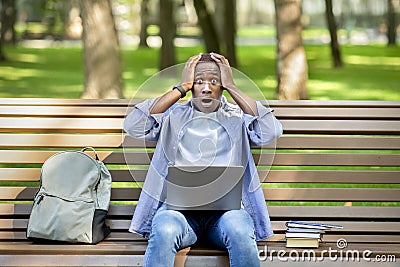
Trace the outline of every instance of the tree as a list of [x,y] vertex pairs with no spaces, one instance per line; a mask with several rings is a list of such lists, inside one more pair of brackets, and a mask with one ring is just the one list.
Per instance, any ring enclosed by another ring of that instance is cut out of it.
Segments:
[[148,0],[142,0],[141,3],[140,8],[141,6],[140,15],[140,36],[139,34],[140,39],[139,46],[142,47],[148,47],[147,40],[148,35],[147,30],[149,13],[148,6]]
[[223,1],[224,5],[224,10],[225,12],[223,18],[224,16],[224,42],[226,51],[225,53],[227,57],[229,60],[230,65],[233,67],[237,67],[236,48],[235,44],[236,30],[236,0],[225,0]]
[[160,30],[160,36],[162,40],[162,45],[160,51],[160,70],[170,67],[176,63],[174,43],[174,38],[176,34],[176,26],[174,18],[174,0],[160,0],[159,8],[160,16],[159,26]]
[[6,57],[3,51],[3,47],[1,39],[0,41],[0,62],[2,61],[6,61]]
[[199,24],[202,30],[204,40],[207,53],[208,52],[213,52],[220,53],[220,46],[219,39],[218,37],[216,28],[211,15],[208,11],[204,0],[194,0],[194,5],[198,19]]
[[395,0],[387,0],[388,4],[388,28],[387,33],[388,41],[388,45],[396,45],[396,13],[395,6],[397,1]]
[[123,85],[122,78],[122,58],[117,33],[113,16],[111,4],[109,0],[80,0],[81,7],[83,28],[83,41],[84,47],[83,51],[85,70],[85,87],[81,98],[123,98],[122,89]]
[[338,68],[342,67],[343,63],[341,58],[340,47],[337,36],[337,26],[335,20],[334,14],[333,13],[332,0],[325,0],[326,8],[326,17],[331,39],[330,45],[331,47],[331,53],[333,58],[334,68]]
[[[236,47],[235,43],[236,35],[236,0],[214,0],[214,14],[209,13],[210,19],[209,24],[213,24],[202,30],[204,39],[209,38],[216,38],[210,36],[204,37],[204,33],[209,34],[209,27],[214,27],[216,32],[217,40],[220,52],[224,54],[227,59],[228,57],[229,63],[232,67],[237,67]],[[208,50],[206,44],[206,50],[209,52],[217,52],[217,50]],[[210,40],[214,42],[216,40]],[[212,44],[208,45],[212,47]]]
[[16,35],[14,25],[15,25],[16,17],[16,6],[15,0],[1,0],[1,7],[2,5],[1,14],[1,39],[2,43],[10,43],[15,44],[16,42]]
[[306,86],[308,75],[308,69],[305,52],[301,35],[302,27],[300,19],[301,17],[301,0],[274,0],[276,13],[277,47],[277,54],[276,71],[278,84],[277,87],[277,95],[278,99],[307,99],[308,97]]

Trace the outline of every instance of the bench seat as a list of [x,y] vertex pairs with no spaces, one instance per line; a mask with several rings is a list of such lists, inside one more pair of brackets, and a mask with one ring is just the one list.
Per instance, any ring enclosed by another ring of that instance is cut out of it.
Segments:
[[[125,116],[140,100],[90,100],[74,99],[4,98],[0,101],[0,266],[141,266],[148,241],[127,231],[154,149],[155,143],[135,140],[122,132],[122,123]],[[258,243],[260,255],[261,266],[283,266],[290,262],[292,266],[371,265],[400,266],[400,101],[281,101],[275,100],[262,103],[273,108],[277,117],[283,124],[284,134],[276,144],[252,148],[268,206],[275,235],[270,239]],[[25,233],[34,195],[39,188],[40,169],[43,162],[54,153],[65,150],[79,150],[87,146],[94,147],[111,172],[113,179],[111,202],[107,222],[112,231],[108,238],[96,245],[58,244],[35,244],[26,239]],[[285,223],[290,220],[328,223],[344,225],[343,229],[326,232],[318,249],[291,249],[285,247]],[[195,246],[179,251],[175,261],[177,266],[229,266],[227,251]],[[303,253],[312,253],[316,260],[295,258]],[[364,251],[368,259],[356,258],[356,251],[361,258]],[[351,256],[349,260],[343,260],[346,255]]]

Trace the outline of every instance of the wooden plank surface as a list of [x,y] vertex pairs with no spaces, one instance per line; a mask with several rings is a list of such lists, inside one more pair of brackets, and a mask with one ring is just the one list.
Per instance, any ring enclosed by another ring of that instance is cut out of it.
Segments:
[[122,132],[123,119],[119,118],[29,118],[25,117],[21,118],[14,118],[0,117],[0,126],[1,124],[0,132],[20,132],[18,131],[27,132],[72,132],[76,133],[93,132],[109,132],[111,133]]
[[[125,106],[128,104],[135,104],[144,100],[132,99],[71,99],[49,98],[0,98],[0,105],[33,105],[31,106],[40,105],[59,105],[78,106],[82,105],[105,106]],[[267,101],[263,100],[262,103],[273,107],[400,107],[400,101],[389,101],[367,100],[269,100]]]
[[[1,132],[16,132],[20,131],[43,132],[108,132],[113,133],[118,132],[122,132],[123,118],[36,118],[18,117],[14,118],[10,117],[0,117]],[[292,120],[282,119],[281,122],[285,133],[314,133],[319,134],[323,133],[338,134],[356,133],[361,134],[400,134],[400,120],[390,120],[386,121],[382,120],[316,120]]]
[[[260,154],[255,152],[253,155],[256,165],[265,166],[270,166],[272,164],[276,166],[399,166],[400,162],[400,154],[382,154],[368,153],[366,154],[354,153],[268,153]],[[14,150],[0,150],[0,163],[9,164],[38,164],[42,163],[48,158],[56,153],[61,151],[54,151]],[[107,164],[131,164],[148,165],[153,155],[153,152],[124,152],[98,151],[99,158]]]
[[[258,172],[261,182],[272,183],[328,183],[351,184],[400,184],[400,170],[398,171],[364,170],[336,170],[259,170]],[[40,168],[0,168],[0,181],[40,181]],[[143,169],[118,170],[110,169],[111,174],[114,182],[144,182],[147,170]]]
[[[400,235],[388,234],[374,234],[345,233],[341,234],[329,234],[324,237],[324,241],[327,243],[336,243],[337,239],[343,238],[347,240],[349,244],[354,243],[354,244],[358,243],[363,244],[367,243],[371,244],[385,244],[389,248],[400,244]],[[107,238],[104,242],[113,242],[117,243],[124,242],[144,242],[144,239],[138,236],[127,231],[121,232],[113,231]],[[12,232],[8,231],[0,231],[0,243],[6,241],[15,241],[20,242],[26,241],[26,237],[25,232],[21,231],[16,231]],[[284,239],[285,237],[283,233],[277,233],[272,237],[267,240],[275,243],[280,242],[284,243]],[[75,252],[76,255],[79,252]],[[1,249],[0,252],[1,255]]]
[[[315,221],[318,217],[318,221],[327,219],[332,220],[366,221],[370,220],[377,221],[399,221],[400,217],[400,206],[314,206],[281,206],[269,205],[268,208],[270,216],[273,220],[290,220],[296,218],[300,218],[300,220],[308,220]],[[20,217],[28,217],[31,211],[32,204],[8,204],[4,203],[0,205],[0,217],[9,218],[13,215]],[[129,221],[135,209],[135,205],[131,204],[126,204],[122,205],[116,204],[111,204],[108,212],[108,216],[114,218],[119,218],[127,216]]]
[[[98,117],[103,118],[108,118],[112,117],[121,118],[125,117],[133,109],[132,107],[128,108],[122,106],[114,107],[109,107],[105,106],[101,107],[93,106],[67,106],[69,107],[61,106],[31,106],[28,108],[25,106],[0,106],[0,116],[3,117],[57,117],[88,118],[94,118]],[[378,109],[377,111],[383,115],[385,114]]]
[[[124,134],[120,133],[121,134],[38,134],[17,134],[13,133],[7,134],[0,134],[0,147],[6,147],[10,148],[25,147],[42,148],[40,147],[53,148],[53,147],[60,148],[77,148],[89,146],[96,148],[116,148],[120,147],[124,139]],[[143,142],[141,141],[131,141],[133,146],[137,147],[139,146],[144,147]]]
[[[117,106],[43,106],[30,106],[29,108],[25,106],[0,106],[0,117],[72,117],[76,118],[95,117],[103,117],[101,118],[116,117],[123,118],[133,110],[133,107]],[[279,118],[297,118],[301,119],[308,118],[341,119],[349,120],[352,119],[388,119],[396,119],[400,118],[400,108],[393,108],[387,107],[383,108],[365,107],[361,108],[333,107],[324,108],[318,107],[302,107],[301,109],[288,107],[279,107],[275,109],[275,115]]]
[[314,118],[325,119],[343,119],[347,120],[362,119],[370,120],[377,119],[381,118],[386,120],[391,119],[396,119],[400,118],[400,108],[372,108],[374,107],[366,108],[349,108],[337,107],[329,108],[311,107],[294,108],[290,108],[280,107],[275,109],[274,115],[281,119],[293,119],[297,118],[301,120],[306,119]]
[[289,120],[283,119],[279,121],[282,123],[284,133],[298,133],[333,134],[347,134],[351,133],[364,134],[400,134],[400,121],[394,121],[372,120],[365,121],[361,120],[348,120],[350,121],[342,120]]
[[[26,134],[6,133],[0,134],[0,147],[6,147],[10,148],[17,147],[74,147],[72,148],[90,146],[97,148],[116,148],[120,147],[133,148],[155,147],[156,142],[147,142],[133,138],[122,133],[116,134],[43,134],[39,133],[35,134]],[[301,136],[295,135],[283,135],[276,144],[267,145],[262,148],[268,149],[272,148],[283,149],[332,149],[355,150],[400,150],[400,140],[395,136],[390,137],[370,136],[337,136],[333,135],[329,136],[323,135],[305,135]]]
[[[267,150],[274,146],[266,146],[260,151],[255,153],[255,159],[262,165],[269,165],[274,157],[274,164],[284,166],[399,166],[400,154],[393,150],[400,150],[400,142],[397,136],[400,132],[400,101],[269,101],[270,106],[275,108],[275,114],[283,123],[285,134],[276,144],[278,149],[300,150],[293,153],[279,151],[275,156]],[[39,164],[61,148],[92,146],[100,148],[131,148],[154,147],[154,143],[145,143],[122,136],[122,121],[126,113],[126,105],[135,105],[128,100],[26,99],[0,99],[0,131],[6,134],[0,134],[0,164]],[[0,243],[0,265],[60,265],[60,248],[66,265],[95,265],[106,264],[123,266],[142,262],[146,242],[141,238],[126,231],[135,205],[110,205],[108,224],[115,230],[107,240],[96,246],[38,246],[26,243],[25,230],[32,204],[22,204],[0,203]],[[260,244],[284,248],[285,221],[293,219],[327,222],[345,225],[343,231],[328,233],[321,248],[336,244],[338,238],[345,238],[349,243],[350,248],[370,248],[376,253],[391,253],[400,256],[400,207],[314,206],[270,206],[269,210],[274,229],[277,233],[269,242]],[[261,178],[270,183],[344,183],[399,184],[400,174],[398,170],[372,170],[259,170]],[[400,202],[400,189],[396,188],[372,188],[268,188],[263,190],[268,201],[326,201],[341,202],[356,201]],[[153,153],[132,151],[126,155],[120,150],[116,152],[100,151],[101,158],[110,166],[125,163],[125,155],[132,164],[148,164]],[[203,266],[207,263],[227,266],[227,256],[225,251],[200,249],[189,251],[189,262],[194,266]],[[40,168],[7,167],[0,169],[0,182],[27,181],[38,181]],[[1,186],[0,199],[7,200],[32,201],[37,187]],[[112,200],[137,200],[140,188],[113,188]],[[116,182],[130,182],[133,178],[128,170],[111,170]],[[147,170],[133,170],[133,175],[137,181],[143,181]],[[317,150],[331,150],[343,150],[335,154]],[[31,150],[24,147],[43,149],[47,151]],[[359,150],[356,154],[345,150]]]
[[[384,202],[400,202],[400,189],[396,188],[269,188],[267,189],[263,189],[265,197],[267,201],[341,201],[339,202],[348,201],[373,202],[381,201]],[[2,187],[0,194],[0,200],[26,200],[31,201],[38,189],[37,187],[23,187],[11,186],[9,187]],[[112,191],[111,200],[128,201],[134,201],[138,200],[141,190],[140,188],[113,188]]]
[[[387,233],[392,234],[400,234],[400,229],[399,222],[370,222],[348,221],[326,221],[319,219],[318,222],[322,223],[326,223],[340,225],[344,227],[344,228],[340,230],[336,230],[326,231],[325,235],[334,234],[362,233],[377,234],[383,234]],[[0,219],[0,230],[18,230],[25,231],[28,225],[28,218],[17,218],[15,219]],[[119,219],[113,219],[111,218],[106,220],[106,224],[114,231],[126,231],[129,229],[131,218]],[[287,228],[285,225],[286,221],[272,221],[272,225],[273,229],[276,233],[284,233]]]

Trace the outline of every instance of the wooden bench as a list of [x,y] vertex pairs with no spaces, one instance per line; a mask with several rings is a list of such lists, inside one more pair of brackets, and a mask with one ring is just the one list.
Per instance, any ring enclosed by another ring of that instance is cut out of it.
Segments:
[[[122,131],[122,123],[127,111],[136,103],[125,100],[33,99],[0,99],[0,266],[138,266],[142,263],[147,241],[127,231],[141,189],[135,182],[143,182],[154,144],[140,142],[124,135]],[[269,101],[283,125],[284,134],[277,143],[275,156],[273,146],[254,148],[254,155],[260,172],[275,234],[273,238],[259,243],[261,266],[280,266],[291,262],[292,266],[347,264],[363,266],[380,264],[378,260],[387,262],[385,266],[399,266],[400,244],[400,102],[372,101]],[[51,155],[61,150],[80,149],[86,146],[91,146],[97,149],[101,158],[107,165],[113,177],[112,201],[107,220],[113,231],[108,238],[97,245],[34,244],[26,239],[25,233],[34,195],[38,188],[41,164]],[[305,250],[285,248],[284,234],[286,229],[285,223],[290,220],[324,222],[343,225],[345,229],[328,232],[324,236],[320,248],[313,250],[318,260],[296,259]],[[180,251],[176,258],[177,266],[229,266],[228,257],[225,251],[196,247]],[[347,248],[338,248],[336,242],[340,239],[346,240]],[[269,172],[268,164],[273,158],[273,166]],[[362,258],[363,251],[367,254],[369,261]],[[358,250],[360,259],[355,259]]]

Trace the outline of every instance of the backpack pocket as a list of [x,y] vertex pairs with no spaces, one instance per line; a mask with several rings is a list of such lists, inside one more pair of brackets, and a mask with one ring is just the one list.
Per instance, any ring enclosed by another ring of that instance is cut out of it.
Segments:
[[30,217],[27,230],[27,237],[31,239],[41,239],[58,241],[92,243],[92,224],[94,216],[95,208],[94,202],[91,200],[73,199],[68,199],[44,193],[39,193],[35,198],[35,200]]

